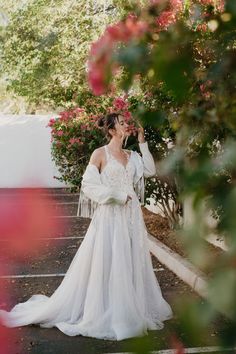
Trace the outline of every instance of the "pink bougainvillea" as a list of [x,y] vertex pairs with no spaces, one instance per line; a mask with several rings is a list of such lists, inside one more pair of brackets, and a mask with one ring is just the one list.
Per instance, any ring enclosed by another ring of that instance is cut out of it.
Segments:
[[200,32],[207,32],[208,31],[208,27],[207,23],[201,23],[197,25],[196,30]]
[[[60,218],[54,217],[59,214],[52,205],[53,199],[42,195],[42,190],[38,189],[23,189],[12,195],[1,195],[0,202],[0,229],[1,241],[5,240],[4,245],[0,250],[0,275],[10,274],[7,264],[3,269],[3,263],[2,259],[6,257],[14,259],[28,260],[27,254],[31,257],[39,253],[43,248],[45,244],[41,240],[42,237],[53,237],[57,236],[61,233],[65,232],[65,221]],[[9,354],[17,353],[22,351],[19,345],[20,341],[18,337],[19,332],[13,329],[9,329],[3,326],[0,318],[0,353]],[[7,309],[8,300],[10,291],[10,284],[5,282],[1,279],[0,285],[1,289],[0,304],[0,309]]]
[[121,21],[113,25],[108,26],[103,34],[98,41],[94,42],[91,47],[88,64],[88,80],[90,87],[95,95],[101,95],[105,93],[108,79],[109,79],[109,75],[116,73],[116,66],[111,64],[111,59],[115,48],[118,43],[126,43],[132,40],[139,39],[146,33],[148,29],[148,25],[143,21],[138,20],[134,15],[129,15],[125,21]]
[[207,100],[211,98],[212,96],[211,87],[212,89],[212,82],[211,80],[207,80],[207,81],[201,84],[200,87],[200,91],[204,99]]
[[156,21],[157,27],[158,25],[158,30],[161,30],[166,29],[172,24],[176,21],[176,14],[172,11],[164,11],[157,17]]
[[176,333],[171,333],[170,339],[171,345],[175,352],[175,354],[184,354],[185,352],[185,350],[183,342],[178,338]]
[[61,221],[53,216],[57,215],[52,205],[53,200],[42,196],[42,192],[39,190],[29,190],[25,189],[13,196],[1,196],[0,207],[0,230],[1,238],[7,240],[6,246],[8,246],[7,250],[11,251],[13,250],[16,254],[18,258],[26,252],[29,252],[37,246],[37,251],[43,245],[39,238],[44,237],[49,237],[56,233],[62,226]]
[[53,127],[53,126],[56,121],[54,118],[51,118],[49,121],[48,125],[46,126],[49,127]]
[[118,110],[127,110],[128,108],[128,104],[126,100],[125,102],[125,99],[120,98],[122,97],[117,97],[119,98],[114,99],[113,104],[114,108]]
[[[88,81],[91,89],[95,95],[100,95],[105,94],[108,88],[111,89],[110,79],[119,72],[120,64],[113,59],[114,50],[121,44],[127,44],[131,41],[140,40],[147,34],[153,36],[153,34],[166,30],[178,20],[182,15],[185,8],[183,0],[150,0],[148,5],[152,7],[152,13],[159,15],[154,15],[152,20],[148,19],[147,12],[141,10],[139,18],[131,13],[125,20],[108,26],[102,36],[96,42],[92,44],[89,56],[88,65]],[[225,0],[194,0],[189,3],[190,8],[189,10],[191,13],[191,6],[197,3],[203,6],[200,12],[203,11],[202,19],[206,19],[211,12],[224,12]],[[193,26],[193,30],[204,32],[209,28],[205,22],[196,25],[195,21],[192,21]]]
[[70,138],[69,141],[70,145],[69,143],[69,147],[72,145],[76,144],[81,145],[83,145],[83,141],[81,141],[81,138]]
[[[170,0],[167,2],[167,6],[165,10],[161,12],[159,16],[156,18],[157,30],[160,31],[168,29],[169,26],[175,23],[177,19],[179,14],[183,11],[183,1],[181,0]],[[156,4],[159,5],[159,3]]]
[[198,0],[198,1],[201,5],[208,6],[212,6],[215,10],[219,12],[223,12],[225,7],[225,0]]
[[[111,60],[115,49],[118,45],[122,43],[126,44],[131,41],[140,40],[148,32],[152,31],[147,21],[141,20],[131,13],[124,21],[121,21],[113,25],[109,25],[99,40],[92,44],[89,56],[88,65],[88,78],[89,86],[95,95],[101,95],[105,93],[109,82],[109,78],[117,72],[118,68],[116,64]],[[168,0],[166,9],[156,18],[157,30],[160,31],[166,29],[177,20],[177,15],[183,8],[183,4],[182,0]],[[153,1],[152,4],[158,6],[161,1]]]

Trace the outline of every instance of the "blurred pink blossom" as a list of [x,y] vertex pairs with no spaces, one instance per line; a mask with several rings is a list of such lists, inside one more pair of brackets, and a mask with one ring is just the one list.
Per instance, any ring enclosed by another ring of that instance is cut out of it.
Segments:
[[157,17],[156,22],[160,30],[165,29],[166,29],[172,24],[176,21],[176,16],[174,12],[172,11],[164,11]]
[[210,5],[214,7],[217,11],[222,12],[224,11],[225,7],[225,0],[198,0],[199,3],[205,6],[209,6]]
[[109,75],[113,75],[116,73],[117,69],[115,65],[111,65],[111,59],[115,48],[118,43],[126,43],[130,41],[135,39],[140,38],[147,32],[148,26],[146,22],[138,20],[135,16],[131,15],[126,18],[126,20],[114,24],[107,27],[103,35],[97,41],[92,44],[90,51],[88,63],[88,79],[89,85],[91,89],[95,95],[101,95],[105,93],[107,88],[107,79]]
[[53,208],[52,204],[53,200],[50,198],[42,197],[42,192],[39,190],[28,190],[24,189],[13,196],[1,196],[0,205],[0,230],[1,238],[7,240],[8,251],[14,250],[17,256],[21,256],[25,251],[27,252],[33,250],[37,245],[37,252],[43,244],[38,240],[43,237],[49,237],[57,232],[61,227],[63,230],[63,225],[59,219],[54,217],[58,214]]
[[128,108],[128,105],[126,101],[120,97],[116,98],[115,98],[113,102],[114,107],[119,110],[123,110]]
[[59,136],[59,137],[64,135],[64,132],[62,130],[58,130],[60,131],[57,131],[57,136]]
[[56,121],[54,118],[51,118],[49,121],[49,122],[46,127],[52,127]]

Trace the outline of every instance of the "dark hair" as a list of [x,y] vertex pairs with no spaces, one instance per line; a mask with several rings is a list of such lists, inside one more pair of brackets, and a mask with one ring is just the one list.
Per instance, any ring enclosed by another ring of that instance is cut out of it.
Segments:
[[109,129],[115,129],[115,125],[118,120],[118,118],[121,114],[116,112],[112,112],[100,117],[97,122],[97,126],[102,129],[103,129],[105,133],[108,140],[112,137],[110,133],[109,134]]

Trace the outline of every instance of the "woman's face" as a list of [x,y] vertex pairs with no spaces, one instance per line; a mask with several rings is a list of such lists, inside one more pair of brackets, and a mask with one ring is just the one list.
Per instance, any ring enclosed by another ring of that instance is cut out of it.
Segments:
[[121,138],[124,137],[129,136],[130,134],[130,132],[128,128],[129,126],[125,121],[123,116],[121,115],[119,115],[117,121],[115,125],[116,133],[117,136]]

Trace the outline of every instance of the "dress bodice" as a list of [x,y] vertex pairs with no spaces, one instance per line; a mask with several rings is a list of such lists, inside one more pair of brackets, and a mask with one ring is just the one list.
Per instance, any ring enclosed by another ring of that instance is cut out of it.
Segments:
[[101,179],[104,184],[114,187],[123,191],[127,193],[134,193],[134,184],[135,166],[132,160],[132,151],[130,152],[126,166],[125,166],[113,156],[109,150],[106,144],[104,147],[106,155],[106,164],[101,173]]

